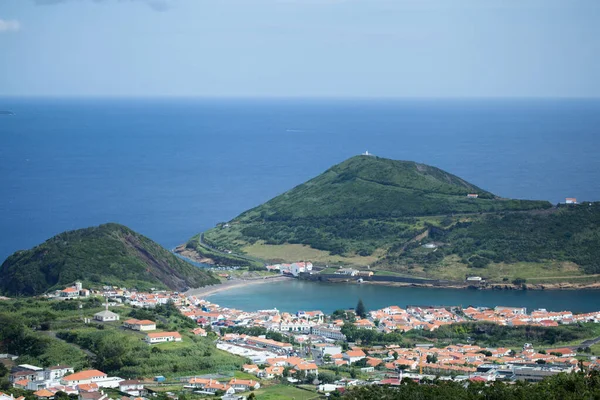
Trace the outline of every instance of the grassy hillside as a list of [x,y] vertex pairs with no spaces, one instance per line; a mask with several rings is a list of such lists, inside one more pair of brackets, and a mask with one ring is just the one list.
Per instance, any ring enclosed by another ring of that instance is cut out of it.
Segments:
[[[104,308],[100,298],[90,298],[84,300],[56,301],[41,299],[16,299],[0,302],[0,353],[19,354],[18,364],[29,363],[45,367],[60,364],[70,365],[76,369],[87,368],[96,368],[108,373],[125,378],[139,378],[163,375],[169,378],[219,372],[233,374],[246,360],[217,349],[214,343],[216,336],[196,337],[190,331],[197,326],[195,322],[181,314],[172,304],[160,305],[152,309],[133,308],[125,305],[110,310],[119,314],[121,320],[108,323],[84,323],[83,317],[89,317]],[[184,341],[167,343],[150,346],[142,341],[146,333],[122,329],[123,321],[130,318],[149,319],[157,322],[157,331],[179,331]]]
[[14,253],[0,266],[0,292],[10,295],[33,295],[71,284],[77,280],[83,280],[87,285],[96,286],[103,284],[122,285],[141,288],[160,287],[181,290],[187,287],[198,287],[219,282],[210,272],[204,271],[178,258],[156,243],[124,226],[112,223],[94,227],[62,233],[31,249]]
[[[356,156],[334,166],[320,175],[261,205],[242,214],[227,224],[222,224],[204,234],[204,242],[212,248],[232,251],[269,260],[291,260],[298,250],[308,248],[322,252],[312,257],[310,251],[303,251],[307,259],[328,263],[369,264],[379,260],[391,250],[397,252],[428,231],[431,226],[444,227],[450,226],[461,220],[461,215],[473,216],[482,213],[551,209],[551,204],[545,201],[512,200],[500,198],[456,176],[434,167],[407,161],[398,161],[368,156]],[[477,199],[466,198],[469,193],[479,194]],[[284,256],[289,249],[290,257]]]
[[[399,161],[370,156],[356,156],[336,165],[315,178],[241,215],[235,220],[244,221],[282,221],[309,218],[348,218],[352,219],[383,218],[399,218],[411,216],[438,215],[442,214],[534,209],[551,207],[549,203],[524,200],[505,200],[438,168],[408,161]],[[468,193],[475,193],[480,196],[476,199],[466,198]]]

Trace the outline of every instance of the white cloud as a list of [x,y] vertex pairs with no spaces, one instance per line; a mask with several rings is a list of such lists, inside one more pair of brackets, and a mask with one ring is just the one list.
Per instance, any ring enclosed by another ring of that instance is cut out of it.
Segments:
[[14,31],[19,31],[21,26],[20,25],[19,21],[15,20],[5,20],[0,18],[0,33]]

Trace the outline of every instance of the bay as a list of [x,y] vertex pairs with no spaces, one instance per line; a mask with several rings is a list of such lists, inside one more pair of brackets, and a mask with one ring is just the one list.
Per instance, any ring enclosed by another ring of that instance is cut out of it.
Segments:
[[329,167],[365,150],[384,157],[417,161],[441,167],[503,197],[552,200],[553,204],[571,196],[583,200],[600,200],[600,156],[600,100],[486,100],[264,99],[6,98],[0,98],[0,110],[10,110],[15,114],[0,116],[0,262],[16,250],[29,248],[60,232],[108,222],[120,222],[171,248],[221,221],[225,221],[321,173]]
[[582,313],[600,310],[600,290],[570,290],[556,291],[526,290],[502,291],[407,287],[396,287],[367,284],[343,284],[312,282],[291,279],[281,282],[236,287],[207,296],[207,300],[220,306],[250,311],[276,308],[281,311],[291,312],[318,310],[328,314],[338,309],[355,308],[360,298],[370,311],[393,305],[404,307],[408,305],[425,306],[459,306],[490,307],[501,306],[526,307],[530,311],[541,308],[551,311],[569,311]]

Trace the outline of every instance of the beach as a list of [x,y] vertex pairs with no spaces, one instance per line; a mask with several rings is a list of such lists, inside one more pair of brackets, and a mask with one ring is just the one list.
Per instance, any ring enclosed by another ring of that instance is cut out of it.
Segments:
[[184,293],[188,296],[207,297],[216,293],[229,290],[235,288],[240,288],[248,286],[269,283],[273,283],[279,281],[286,281],[294,278],[279,275],[278,276],[247,279],[238,279],[227,281],[221,284],[191,289]]

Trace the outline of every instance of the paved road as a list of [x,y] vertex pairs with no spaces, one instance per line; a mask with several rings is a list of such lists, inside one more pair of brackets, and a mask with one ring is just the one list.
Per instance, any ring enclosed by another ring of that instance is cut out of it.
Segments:
[[596,344],[600,343],[600,337],[596,338],[587,340],[578,345],[570,346],[565,346],[565,347],[573,350],[577,350],[579,348],[584,348],[589,347]]

